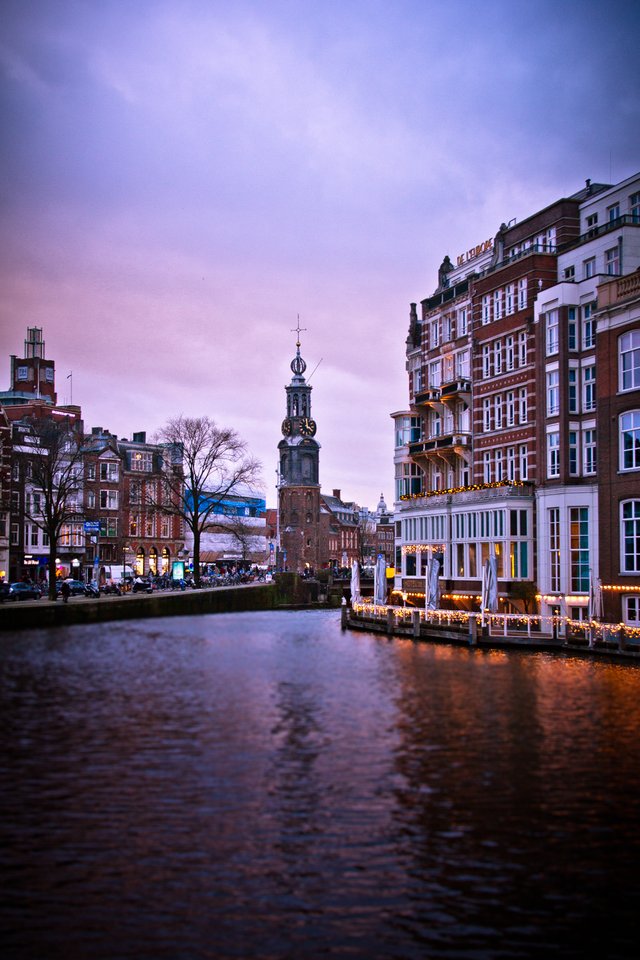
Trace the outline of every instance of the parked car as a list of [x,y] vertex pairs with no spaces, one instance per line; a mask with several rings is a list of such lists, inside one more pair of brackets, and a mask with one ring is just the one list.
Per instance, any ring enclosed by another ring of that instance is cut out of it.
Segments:
[[10,584],[9,595],[9,599],[13,601],[32,599],[40,599],[41,595],[41,590],[37,585],[23,582],[15,582]]
[[[70,578],[67,578],[65,581],[68,585],[70,589],[70,596],[85,596],[86,584],[82,581]],[[62,583],[57,583],[57,595],[60,596]]]

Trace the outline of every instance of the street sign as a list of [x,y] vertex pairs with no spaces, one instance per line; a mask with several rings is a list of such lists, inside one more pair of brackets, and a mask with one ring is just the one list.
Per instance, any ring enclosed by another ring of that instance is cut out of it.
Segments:
[[95,532],[100,533],[100,521],[84,521],[84,532]]

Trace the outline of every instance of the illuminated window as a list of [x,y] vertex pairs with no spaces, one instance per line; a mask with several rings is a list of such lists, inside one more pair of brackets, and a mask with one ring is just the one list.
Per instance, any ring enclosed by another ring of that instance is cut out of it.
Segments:
[[559,508],[551,508],[548,512],[549,557],[550,577],[550,589],[555,592],[560,592],[560,512]]
[[590,584],[589,522],[588,507],[578,507],[569,509],[570,521],[570,589],[574,591],[588,592]]

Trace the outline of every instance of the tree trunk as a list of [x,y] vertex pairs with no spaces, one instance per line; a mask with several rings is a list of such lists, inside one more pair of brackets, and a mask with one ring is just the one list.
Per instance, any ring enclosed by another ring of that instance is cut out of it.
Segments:
[[200,573],[200,530],[196,524],[193,530],[194,543],[193,541],[193,555],[194,579],[196,587],[200,587],[201,578]]
[[57,537],[49,535],[49,548],[50,552],[49,557],[49,573],[48,596],[48,600],[56,600],[57,596],[56,567],[57,545]]

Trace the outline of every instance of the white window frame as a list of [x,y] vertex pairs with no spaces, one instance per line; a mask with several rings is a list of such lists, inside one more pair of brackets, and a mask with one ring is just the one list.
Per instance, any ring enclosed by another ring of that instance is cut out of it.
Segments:
[[619,391],[624,392],[640,388],[640,328],[623,333],[618,339],[619,371]]
[[[619,468],[621,472],[629,473],[640,469],[640,410],[629,410],[619,415]],[[626,463],[628,458],[631,463]]]

